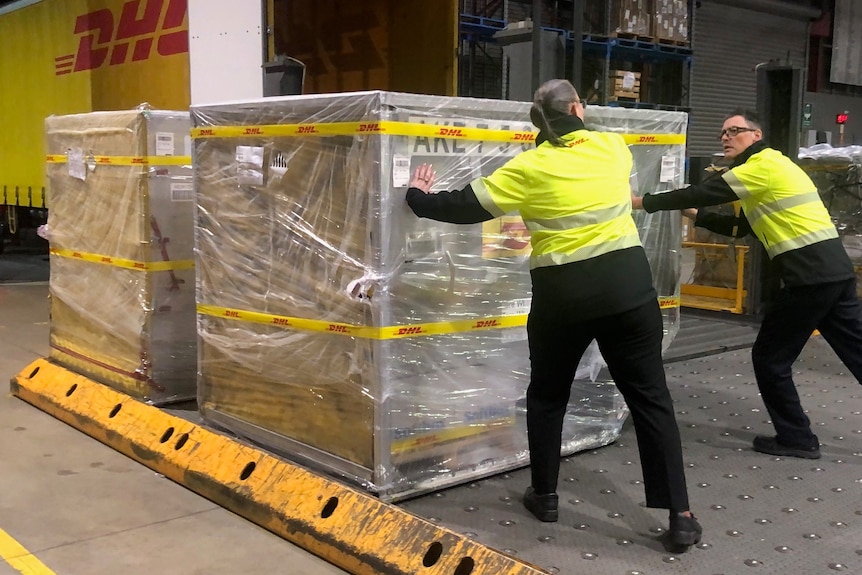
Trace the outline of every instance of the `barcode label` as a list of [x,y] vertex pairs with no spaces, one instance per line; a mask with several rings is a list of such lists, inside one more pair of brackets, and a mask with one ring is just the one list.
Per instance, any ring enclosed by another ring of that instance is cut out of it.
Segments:
[[194,201],[194,193],[193,184],[189,183],[176,183],[171,185],[171,200],[176,202],[179,201]]
[[410,156],[399,156],[397,155],[393,157],[393,171],[392,176],[394,188],[405,187],[409,184],[410,176]]
[[174,156],[174,134],[169,132],[156,132],[155,151],[156,156]]

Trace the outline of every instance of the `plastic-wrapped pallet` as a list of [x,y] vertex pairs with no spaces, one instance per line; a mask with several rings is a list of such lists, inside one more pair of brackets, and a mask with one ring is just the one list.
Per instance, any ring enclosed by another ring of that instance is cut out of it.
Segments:
[[[527,461],[524,403],[529,367],[525,323],[530,301],[529,242],[523,222],[514,214],[476,225],[454,225],[416,218],[403,201],[411,170],[421,163],[432,163],[437,173],[437,189],[458,189],[535,144],[526,103],[375,92],[281,98],[193,108],[198,266],[199,406],[205,419],[305,463],[356,481],[386,499],[396,499],[524,465]],[[686,114],[590,107],[587,126],[627,133],[636,161],[636,184],[648,191],[681,185]],[[627,411],[612,382],[590,379],[600,365],[598,357],[582,361],[582,378],[575,383],[565,425],[563,451],[569,453],[610,443],[618,436]],[[679,214],[638,215],[663,302],[668,345],[678,325]]]
[[818,144],[809,148],[802,148],[799,152],[799,163],[816,185],[823,201],[826,206],[857,272],[857,295],[862,298],[862,146],[833,147],[828,144]]
[[51,297],[50,358],[72,369],[151,404],[195,398],[196,346],[193,253],[194,211],[188,113],[144,109],[50,117],[46,121],[50,212],[48,226],[51,251],[50,293]]

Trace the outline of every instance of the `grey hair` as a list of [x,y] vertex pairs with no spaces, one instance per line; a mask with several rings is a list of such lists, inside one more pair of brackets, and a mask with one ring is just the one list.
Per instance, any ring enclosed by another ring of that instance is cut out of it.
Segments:
[[564,116],[570,115],[569,111],[572,103],[579,100],[577,92],[573,85],[566,79],[552,79],[544,83],[536,90],[530,113],[531,121],[546,137],[553,146],[563,146],[560,135],[556,134],[551,127],[551,120]]

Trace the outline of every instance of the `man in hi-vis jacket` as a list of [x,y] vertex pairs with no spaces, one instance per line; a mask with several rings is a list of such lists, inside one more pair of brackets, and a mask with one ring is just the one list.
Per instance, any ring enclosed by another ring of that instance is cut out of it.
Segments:
[[[817,329],[858,381],[862,381],[862,309],[857,298],[855,271],[814,183],[791,159],[762,142],[762,129],[755,114],[740,109],[727,117],[720,133],[725,159],[731,162],[729,169],[695,186],[633,199],[633,207],[651,211],[683,209],[699,226],[719,234],[740,237],[753,233],[764,246],[782,281],[782,286],[774,300],[768,304],[752,352],[752,361],[758,386],[776,432],[774,437],[756,436],[753,443],[754,450],[773,455],[816,459],[820,457],[819,442],[804,411],[792,378],[792,366],[813,331]],[[718,205],[738,201],[743,211],[739,216],[713,214],[685,209]]]

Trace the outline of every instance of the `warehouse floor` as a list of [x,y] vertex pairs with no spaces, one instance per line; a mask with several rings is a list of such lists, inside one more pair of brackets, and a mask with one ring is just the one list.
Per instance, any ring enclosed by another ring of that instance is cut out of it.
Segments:
[[[665,513],[644,508],[638,456],[631,426],[626,425],[619,440],[611,446],[566,458],[561,469],[561,522],[547,525],[536,521],[518,503],[529,476],[524,469],[399,503],[402,508],[555,573],[609,575],[780,573],[785,574],[862,573],[862,390],[820,338],[812,338],[796,367],[799,390],[823,444],[821,461],[782,459],[754,453],[749,448],[753,435],[771,431],[754,383],[748,353],[755,327],[684,316],[682,329],[668,356],[667,370],[682,433],[693,509],[705,527],[704,543],[682,555],[668,554],[654,539],[666,521]],[[172,482],[5,392],[0,404],[0,574],[233,574],[250,572],[324,574],[344,572]],[[9,261],[0,257],[0,373],[6,382],[32,361],[48,354],[48,289],[45,281],[10,282]]]

